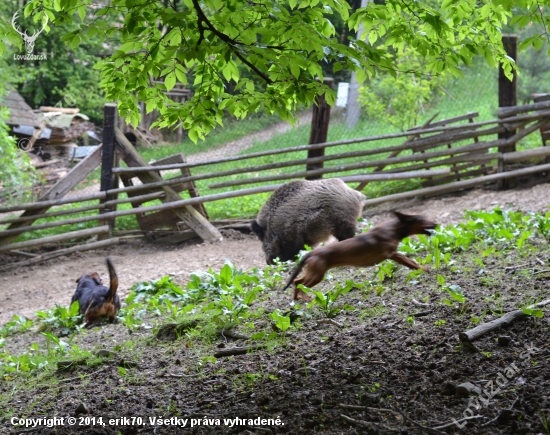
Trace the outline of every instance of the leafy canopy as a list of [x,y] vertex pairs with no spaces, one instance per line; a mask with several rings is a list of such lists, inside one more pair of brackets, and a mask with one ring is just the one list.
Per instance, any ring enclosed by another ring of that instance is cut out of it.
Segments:
[[425,69],[422,59],[414,50],[408,49],[396,56],[396,63],[400,70],[394,78],[388,74],[382,73],[359,88],[359,102],[363,106],[368,117],[374,119],[383,120],[402,131],[409,129],[418,124],[418,117],[433,98],[435,92],[445,81],[447,74],[432,75],[414,73]]
[[[138,102],[144,101],[147,113],[157,108],[161,115],[157,122],[160,127],[175,125],[181,120],[191,139],[196,140],[221,123],[224,108],[238,118],[261,109],[289,120],[299,104],[309,105],[319,94],[325,94],[329,104],[334,102],[335,92],[323,84],[322,62],[330,64],[334,73],[346,69],[355,71],[360,82],[382,70],[395,73],[398,67],[391,53],[412,46],[425,60],[426,73],[437,74],[447,71],[459,76],[461,63],[469,64],[475,54],[481,54],[491,66],[501,61],[508,76],[516,65],[507,57],[501,45],[501,28],[506,24],[526,26],[533,21],[548,25],[547,7],[550,0],[444,0],[440,2],[429,0],[388,0],[383,4],[371,3],[353,13],[345,0],[262,0],[103,0],[101,9],[97,7],[97,0],[31,0],[24,10],[38,21],[47,16],[53,25],[74,22],[80,23],[79,28],[66,34],[64,38],[72,48],[92,38],[104,39],[120,34],[121,45],[111,47],[112,55],[98,63],[106,98],[113,101],[118,100],[120,113],[136,124],[141,117]],[[336,37],[333,23],[340,19],[351,29],[357,30],[361,23],[370,43],[361,40],[341,41]],[[194,90],[194,97],[182,105],[165,96],[164,91],[173,89],[178,82]],[[522,42],[522,47],[541,48],[546,34],[536,34]],[[0,31],[15,40],[9,25],[0,22]],[[251,73],[252,78],[239,74],[243,67]]]

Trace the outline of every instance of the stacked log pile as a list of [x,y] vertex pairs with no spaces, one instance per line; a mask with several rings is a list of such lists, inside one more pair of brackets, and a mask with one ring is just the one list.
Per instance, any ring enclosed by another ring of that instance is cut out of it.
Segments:
[[79,113],[81,111],[77,108],[42,107],[35,111],[43,126],[51,130],[51,132],[48,140],[39,140],[36,145],[34,151],[37,158],[36,169],[40,168],[43,174],[41,190],[48,189],[68,173],[70,162],[74,153],[74,149],[78,146],[76,141],[88,131],[95,131],[95,125],[89,121],[87,116]]

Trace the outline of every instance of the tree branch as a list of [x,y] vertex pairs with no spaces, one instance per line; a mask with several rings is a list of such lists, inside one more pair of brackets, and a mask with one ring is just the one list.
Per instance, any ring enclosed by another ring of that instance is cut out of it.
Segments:
[[204,30],[208,29],[229,46],[232,52],[246,65],[263,79],[266,83],[270,84],[274,83],[271,79],[250,62],[240,53],[235,45],[239,45],[240,43],[217,30],[208,19],[202,10],[197,0],[193,0],[193,5],[197,13],[198,19],[198,24],[200,35],[197,45],[201,44],[204,38]]

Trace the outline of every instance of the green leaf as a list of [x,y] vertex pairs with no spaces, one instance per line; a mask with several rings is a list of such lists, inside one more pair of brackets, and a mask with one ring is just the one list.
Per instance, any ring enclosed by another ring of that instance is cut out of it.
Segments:
[[135,43],[132,41],[131,41],[124,43],[119,49],[125,53],[128,53],[132,51],[134,47]]
[[176,75],[174,72],[170,72],[172,73],[167,74],[164,80],[164,83],[166,87],[167,91],[169,91],[173,89],[175,85],[176,81]]
[[278,329],[284,332],[285,331],[289,328],[291,323],[290,321],[290,317],[288,316],[283,316],[279,314],[278,310],[272,312],[269,316],[272,320],[274,320],[276,325]]
[[223,268],[221,269],[220,274],[221,279],[223,280],[225,284],[230,285],[233,281],[233,272],[231,267],[229,264],[225,264]]
[[73,49],[77,48],[80,43],[80,35],[76,34],[72,39],[70,43],[70,47]]
[[84,19],[86,15],[87,6],[86,5],[82,5],[77,8],[77,12],[82,22]]

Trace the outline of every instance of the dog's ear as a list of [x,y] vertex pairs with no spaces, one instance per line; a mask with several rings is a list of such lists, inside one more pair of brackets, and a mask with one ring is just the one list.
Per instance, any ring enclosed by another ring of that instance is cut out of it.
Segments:
[[396,217],[401,221],[406,221],[411,220],[412,216],[412,215],[405,214],[394,210],[393,212]]
[[84,274],[80,276],[76,281],[77,284],[84,276]]
[[94,272],[91,276],[98,285],[102,285],[102,281],[100,277],[97,273]]

